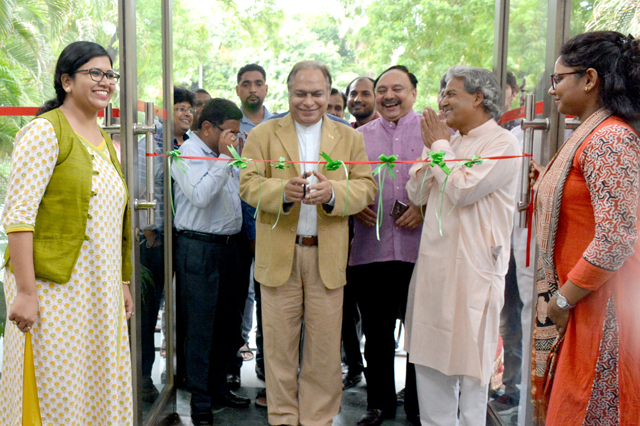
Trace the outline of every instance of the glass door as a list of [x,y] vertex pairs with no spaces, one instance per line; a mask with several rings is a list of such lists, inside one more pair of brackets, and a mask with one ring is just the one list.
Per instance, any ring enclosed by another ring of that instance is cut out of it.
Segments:
[[135,425],[155,425],[169,420],[175,413],[174,362],[174,291],[171,260],[172,234],[171,215],[163,214],[171,211],[170,198],[164,196],[170,183],[165,181],[164,176],[169,176],[166,157],[156,156],[172,149],[173,142],[172,35],[172,2],[168,0],[143,0],[136,2],[121,0],[119,4],[119,34],[122,46],[120,52],[123,80],[120,120],[123,151],[123,166],[130,192],[130,208],[132,212],[131,242],[134,271],[131,284],[136,310],[131,322],[131,341],[133,365]]

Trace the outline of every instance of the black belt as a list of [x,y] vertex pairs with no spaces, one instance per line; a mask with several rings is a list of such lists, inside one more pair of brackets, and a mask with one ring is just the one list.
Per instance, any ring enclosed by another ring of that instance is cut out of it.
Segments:
[[229,235],[219,235],[207,233],[198,232],[194,231],[178,231],[178,234],[187,238],[200,241],[212,243],[223,244],[229,244],[235,241],[235,240],[239,234]]

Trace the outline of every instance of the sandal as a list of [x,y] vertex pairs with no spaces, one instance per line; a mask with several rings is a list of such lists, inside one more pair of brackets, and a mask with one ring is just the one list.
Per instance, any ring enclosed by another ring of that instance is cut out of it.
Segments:
[[243,361],[249,361],[253,359],[254,355],[251,349],[249,348],[247,343],[246,343],[240,348],[239,352],[243,359]]

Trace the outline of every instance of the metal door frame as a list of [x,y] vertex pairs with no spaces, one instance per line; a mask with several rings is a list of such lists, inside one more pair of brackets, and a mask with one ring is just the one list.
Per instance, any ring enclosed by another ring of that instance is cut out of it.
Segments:
[[[545,58],[545,69],[542,81],[545,88],[550,87],[551,81],[550,74],[552,74],[563,42],[569,39],[570,33],[571,0],[548,0],[546,53]],[[504,89],[506,85],[508,48],[508,43],[510,0],[495,0],[493,70],[503,91],[502,95],[504,99]],[[544,101],[544,108],[542,116],[549,119],[549,129],[542,133],[542,153],[541,162],[546,165],[564,142],[565,119],[563,115],[559,113],[547,91],[543,90],[543,98],[535,101]],[[530,391],[531,384],[529,377],[527,389],[522,389],[521,398],[526,398],[527,402],[524,413],[519,413],[519,418],[524,418],[524,425],[529,426],[533,425],[533,408],[532,403],[526,392]],[[532,330],[523,330],[523,366],[531,365],[531,341]],[[537,295],[534,290],[532,305],[532,327],[535,320]],[[493,411],[489,410],[489,421],[496,425],[502,424]],[[530,376],[530,372],[523,368],[522,374],[523,382]],[[537,246],[533,262],[534,268],[537,263]]]
[[[120,42],[119,52],[121,81],[120,90],[120,121],[122,156],[122,166],[130,193],[128,207],[132,213],[132,223],[130,236],[133,271],[131,282],[132,295],[137,309],[141,308],[140,281],[140,261],[138,216],[134,207],[135,201],[139,198],[138,179],[138,140],[135,130],[137,122],[137,93],[136,0],[118,0],[118,35]],[[171,422],[176,417],[176,391],[174,383],[175,359],[175,288],[173,284],[172,250],[172,216],[166,213],[164,246],[165,262],[165,302],[167,355],[166,360],[167,370],[165,386],[144,420],[138,391],[141,381],[141,367],[142,354],[140,349],[141,315],[134,315],[130,324],[134,422],[134,426],[164,424]],[[165,148],[173,145],[173,39],[172,24],[173,0],[161,0],[162,26],[163,107],[167,112],[167,118],[164,123],[163,141]],[[155,161],[164,161],[165,176],[171,176],[167,159],[155,157]],[[171,212],[171,197],[165,197],[164,202],[165,212]],[[170,179],[165,179],[165,194],[169,194]]]

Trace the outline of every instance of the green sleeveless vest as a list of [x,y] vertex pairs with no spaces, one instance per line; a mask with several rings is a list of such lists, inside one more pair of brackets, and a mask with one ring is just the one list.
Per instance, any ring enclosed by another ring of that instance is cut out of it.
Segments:
[[[36,278],[60,284],[69,282],[74,267],[78,260],[83,242],[89,238],[85,235],[90,199],[93,195],[92,190],[93,159],[95,155],[89,153],[60,110],[55,109],[37,117],[47,119],[53,126],[58,140],[59,154],[52,176],[38,208],[33,239],[33,253],[35,274]],[[127,206],[124,215],[122,237],[122,281],[128,281],[131,275],[130,242],[130,213]],[[128,198],[125,181],[112,141],[108,134],[101,129],[102,135],[106,142],[112,162],[125,186],[125,193]],[[10,256],[8,247],[5,256],[5,265],[8,263]]]

